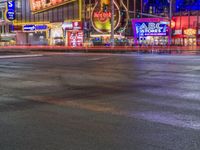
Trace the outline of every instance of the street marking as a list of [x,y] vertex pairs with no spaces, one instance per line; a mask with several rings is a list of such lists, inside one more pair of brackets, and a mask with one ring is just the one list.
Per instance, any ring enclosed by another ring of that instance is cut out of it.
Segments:
[[100,57],[88,59],[90,61],[95,61],[102,60],[108,58],[110,58],[110,56],[108,57],[109,56],[105,57]]
[[31,55],[12,55],[0,56],[0,59],[15,58],[22,58],[35,57],[40,57],[44,55],[40,54],[33,54]]

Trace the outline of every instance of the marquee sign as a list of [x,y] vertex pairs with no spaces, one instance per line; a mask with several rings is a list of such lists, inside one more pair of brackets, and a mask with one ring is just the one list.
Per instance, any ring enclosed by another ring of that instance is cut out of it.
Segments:
[[40,12],[56,7],[63,5],[67,3],[73,2],[77,0],[30,0],[31,8],[32,11],[35,12]]
[[135,25],[137,37],[142,36],[167,36],[168,34],[168,26],[167,24],[163,24],[159,22],[136,22]]
[[15,1],[13,0],[8,0],[7,3],[7,7],[6,18],[10,21],[16,20],[15,19]]

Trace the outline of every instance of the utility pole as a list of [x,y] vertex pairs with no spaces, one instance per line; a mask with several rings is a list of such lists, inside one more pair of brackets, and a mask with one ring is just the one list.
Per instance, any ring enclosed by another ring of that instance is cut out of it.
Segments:
[[111,42],[111,46],[115,47],[114,46],[115,44],[114,41],[114,11],[115,13],[114,8],[114,0],[111,0],[111,40],[110,38]]
[[168,3],[169,1],[169,20],[170,22],[169,35],[170,33],[169,38],[169,44],[171,47],[172,41],[172,8],[173,0],[169,0]]

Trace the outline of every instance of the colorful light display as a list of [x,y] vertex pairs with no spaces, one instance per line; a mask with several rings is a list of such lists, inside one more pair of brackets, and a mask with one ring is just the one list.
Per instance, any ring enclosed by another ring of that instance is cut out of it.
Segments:
[[[111,11],[110,0],[99,0],[101,1],[97,1],[92,11],[92,15],[91,19],[92,25],[95,30],[100,33],[107,33],[111,32]],[[114,1],[115,10],[114,23],[114,29],[118,28],[121,20],[120,15],[120,9],[117,3]]]
[[134,19],[133,18],[132,23],[134,34],[135,44],[139,44],[137,43],[141,40],[139,39],[145,39],[143,40],[148,41],[154,37],[156,37],[158,40],[159,38],[163,40],[164,39],[166,40],[165,43],[170,42],[168,41],[167,40],[169,36],[169,31],[170,25],[168,21],[161,18],[144,18],[140,19]]
[[166,36],[168,31],[167,30],[167,25],[165,24],[163,24],[155,22],[145,22],[141,23],[142,22],[138,23],[135,24],[136,28],[136,34],[139,36],[150,36],[154,35],[159,36],[165,35]]
[[72,31],[68,32],[68,46],[77,47],[78,46],[82,46],[83,44],[83,31]]

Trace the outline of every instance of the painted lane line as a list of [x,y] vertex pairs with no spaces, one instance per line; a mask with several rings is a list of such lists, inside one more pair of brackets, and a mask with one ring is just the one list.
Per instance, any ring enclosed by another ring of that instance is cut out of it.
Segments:
[[22,58],[35,57],[40,57],[45,55],[39,54],[34,54],[32,55],[12,55],[0,56],[0,59],[13,58]]
[[90,61],[95,61],[102,60],[108,58],[110,58],[110,56],[106,56],[108,57],[100,57],[88,59]]

